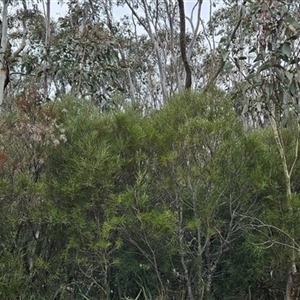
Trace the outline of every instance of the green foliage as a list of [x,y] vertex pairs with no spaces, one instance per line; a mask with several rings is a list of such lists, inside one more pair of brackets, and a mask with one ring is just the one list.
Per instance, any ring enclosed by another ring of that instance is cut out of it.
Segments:
[[[216,90],[203,94],[186,93],[175,97],[161,110],[144,115],[133,109],[102,114],[92,103],[67,97],[58,103],[37,108],[32,104],[17,104],[14,114],[3,116],[1,123],[1,150],[0,154],[1,224],[0,236],[2,241],[0,251],[1,298],[12,299],[17,297],[40,299],[56,298],[61,299],[120,299],[124,298],[153,299],[160,296],[164,299],[186,298],[188,279],[195,299],[246,299],[250,290],[252,297],[281,298],[286,274],[285,260],[288,254],[280,243],[288,243],[291,228],[298,232],[298,192],[291,198],[288,207],[293,207],[296,213],[287,219],[285,212],[287,207],[282,200],[285,194],[284,179],[276,146],[269,128],[246,132],[237,120],[231,101],[221,91]],[[288,145],[293,142],[293,130],[283,131],[283,141]],[[287,160],[292,161],[294,149],[288,147]],[[300,169],[296,163],[294,179],[298,176]],[[43,165],[34,164],[42,159]],[[298,188],[296,179],[294,185]]]
[[[235,89],[235,96],[237,101],[243,100],[244,104],[254,116],[261,115],[274,117],[285,126],[291,125],[291,115],[298,115],[299,109],[296,99],[300,89],[299,74],[299,60],[297,52],[297,45],[300,37],[299,16],[299,4],[292,1],[281,2],[275,0],[273,4],[263,1],[257,1],[254,3],[247,1],[247,7],[240,32],[242,38],[250,41],[247,47],[251,50],[241,49],[234,49],[232,52],[238,70],[241,71],[243,65],[245,72],[244,80],[237,82]],[[248,61],[241,61],[239,57],[242,50],[245,54]]]

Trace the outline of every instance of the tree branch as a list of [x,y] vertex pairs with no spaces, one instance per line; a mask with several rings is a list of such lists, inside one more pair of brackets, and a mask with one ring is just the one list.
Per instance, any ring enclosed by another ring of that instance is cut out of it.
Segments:
[[[225,53],[228,51],[232,41],[233,41],[236,35],[236,33],[242,22],[243,14],[243,8],[247,1],[245,0],[244,0],[241,6],[240,10],[239,19],[230,36],[229,41],[228,41],[225,49]],[[204,93],[205,91],[206,93],[213,83],[214,84],[217,78],[223,69],[224,66],[226,61],[222,58],[221,57],[221,61],[219,67],[215,73],[209,80],[207,84],[204,89]]]

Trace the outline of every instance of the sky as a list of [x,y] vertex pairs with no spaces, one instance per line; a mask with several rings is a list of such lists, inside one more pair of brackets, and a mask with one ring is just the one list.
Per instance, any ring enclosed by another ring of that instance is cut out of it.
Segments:
[[[66,5],[61,5],[57,3],[57,0],[53,0],[52,2],[51,0],[51,17],[53,18],[57,18],[64,15],[66,13],[67,7]],[[209,0],[204,0],[202,5],[202,9],[201,16],[206,22],[208,20],[209,12]],[[186,0],[184,1],[185,5],[185,10],[187,15],[189,16],[193,7],[196,3],[196,0]],[[122,17],[126,14],[129,14],[129,9],[125,9],[124,7],[116,9],[114,17],[117,19]],[[42,4],[40,4],[41,10],[42,8]],[[196,15],[196,12],[194,12],[194,15]],[[45,0],[43,1],[46,2]],[[172,0],[175,1],[177,0]]]

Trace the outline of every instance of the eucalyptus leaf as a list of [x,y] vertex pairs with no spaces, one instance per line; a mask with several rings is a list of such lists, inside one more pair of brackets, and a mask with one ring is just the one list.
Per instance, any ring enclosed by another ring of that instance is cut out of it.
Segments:
[[292,56],[291,55],[291,46],[289,42],[285,42],[285,44],[284,42],[281,48],[282,53],[288,57]]
[[296,96],[298,91],[297,92],[297,88],[295,82],[292,82],[289,87],[289,90],[292,96]]
[[293,78],[293,74],[291,72],[287,71],[286,70],[285,75],[288,79],[290,82]]
[[225,62],[226,61],[230,53],[230,51],[225,52],[222,56],[222,58]]
[[289,24],[293,26],[296,30],[299,30],[300,28],[299,22],[294,18],[291,16],[287,18],[286,19],[285,21]]

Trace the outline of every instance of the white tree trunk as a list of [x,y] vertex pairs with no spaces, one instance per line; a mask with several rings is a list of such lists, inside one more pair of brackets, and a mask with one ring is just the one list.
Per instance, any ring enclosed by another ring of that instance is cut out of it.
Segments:
[[[45,4],[43,1],[43,7],[45,19],[45,54],[46,58],[48,61],[49,51],[50,39],[51,35],[50,24],[50,12],[51,8],[50,4],[50,0],[47,0],[46,3],[46,7],[45,9]],[[45,99],[48,98],[49,91],[48,90],[48,76],[47,72],[48,62],[47,60],[45,66],[44,79],[44,95]]]
[[158,69],[159,73],[163,100],[164,104],[167,100],[168,96],[166,73],[165,63],[163,62],[161,53],[159,45],[157,40],[155,36],[156,32],[155,33],[155,27],[153,33],[152,27],[154,27],[151,21],[150,18],[148,9],[148,5],[146,0],[142,0],[142,8],[144,12],[144,18],[140,17],[140,16],[137,11],[134,7],[129,0],[125,0],[125,2],[132,13],[137,20],[147,33],[149,36],[153,44],[155,53],[157,58]]

